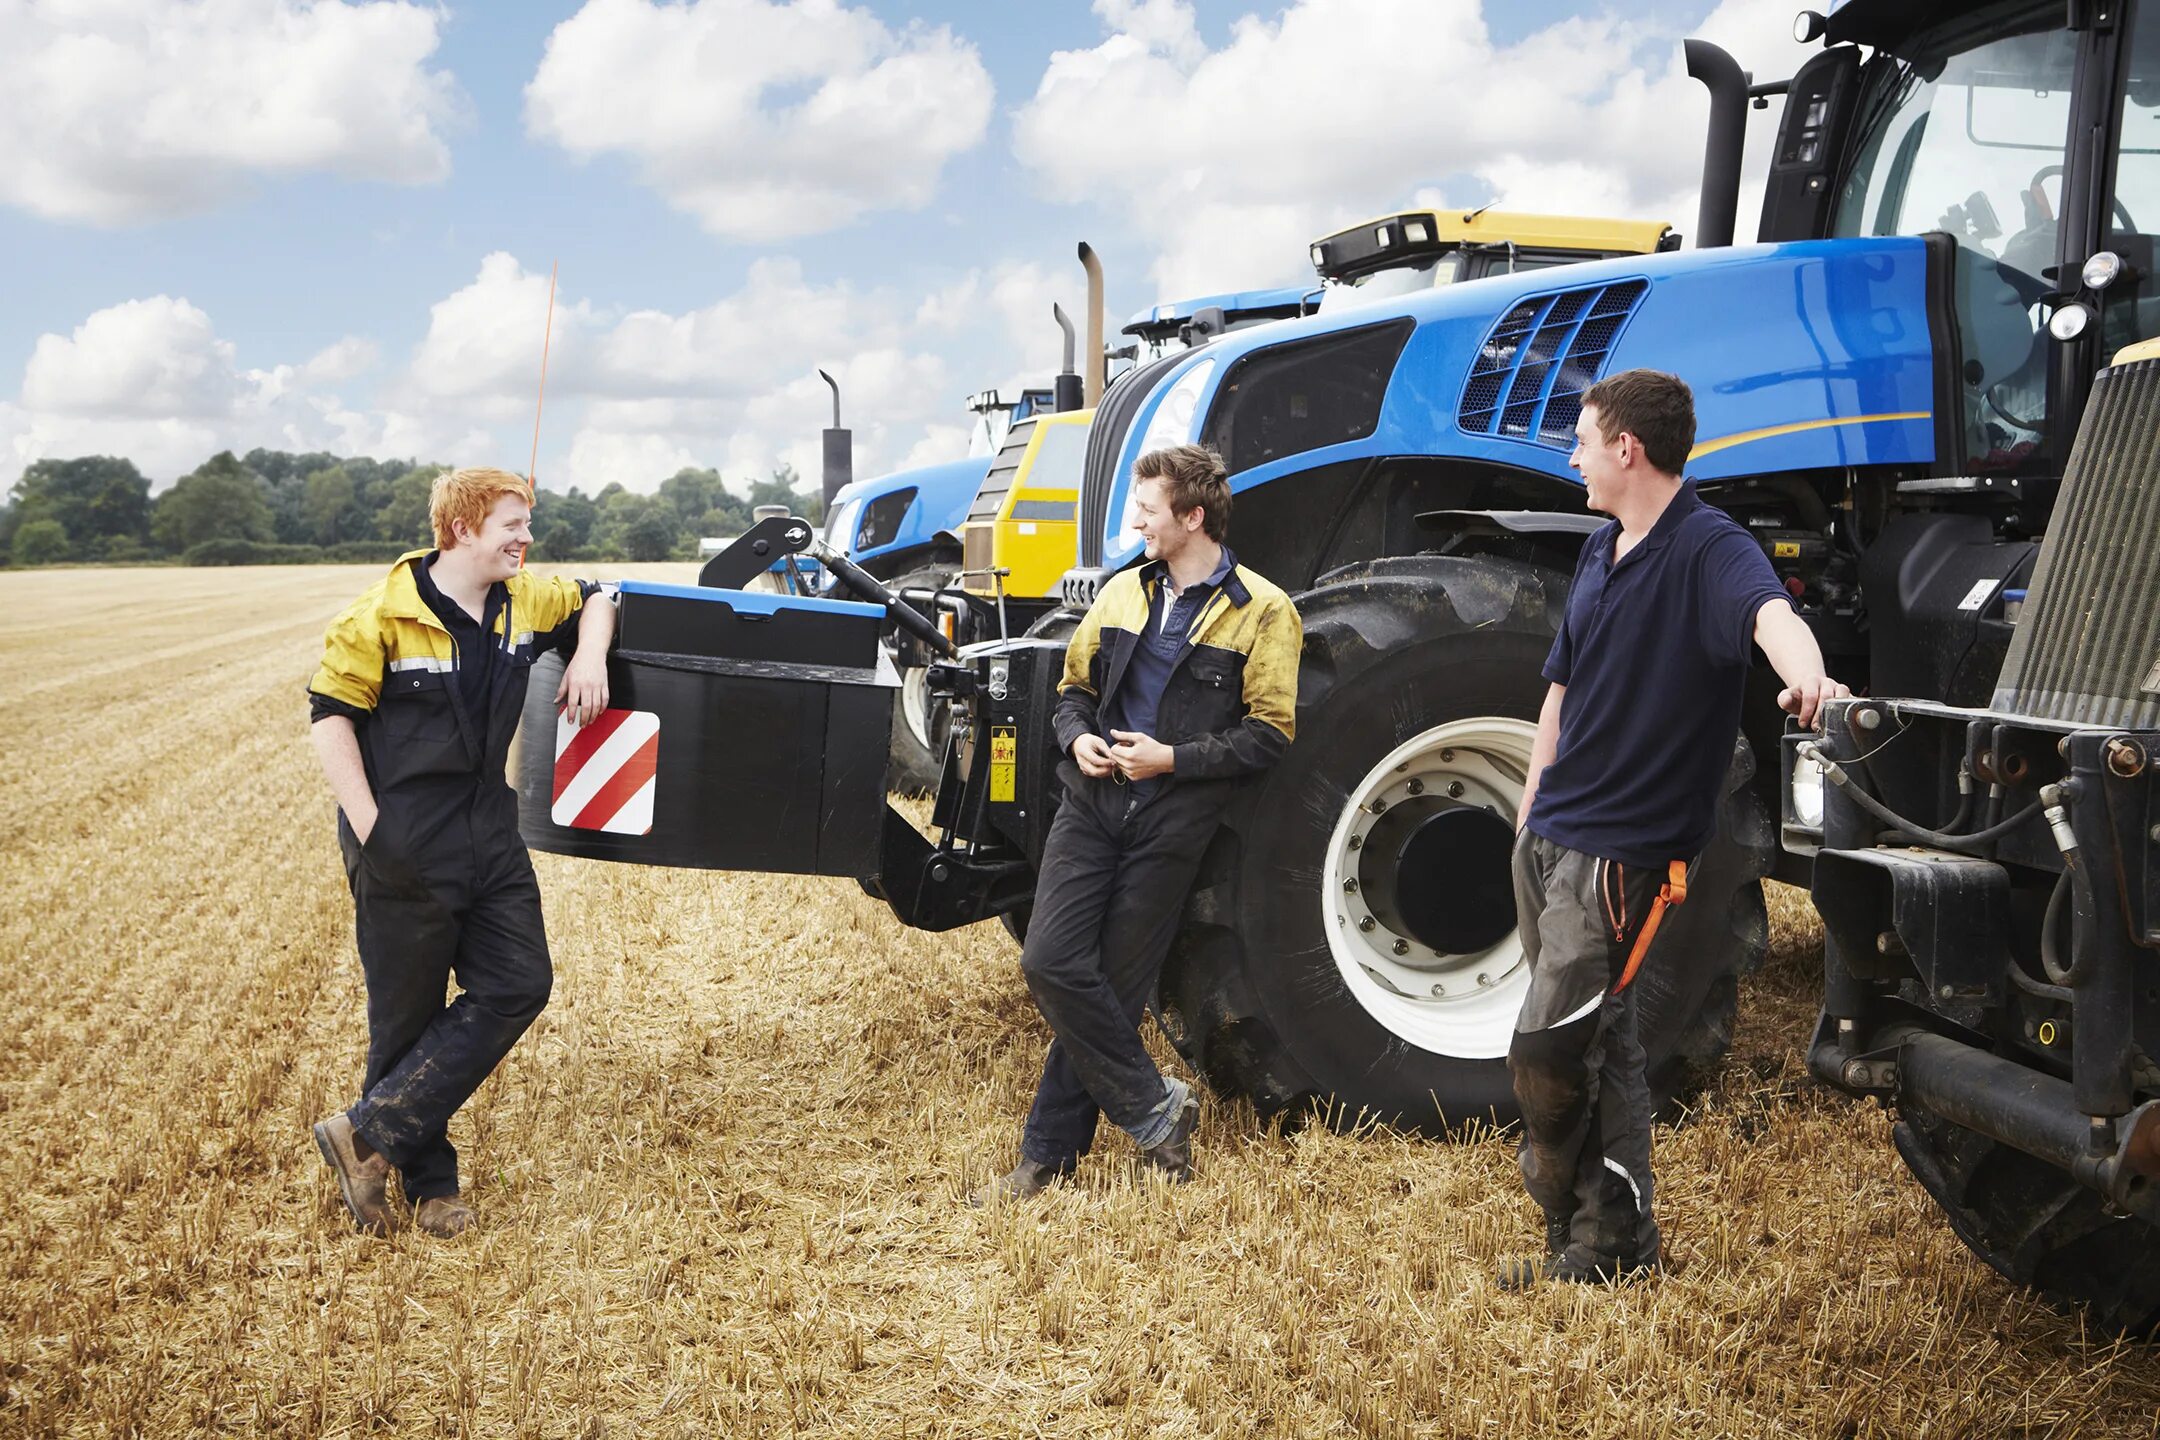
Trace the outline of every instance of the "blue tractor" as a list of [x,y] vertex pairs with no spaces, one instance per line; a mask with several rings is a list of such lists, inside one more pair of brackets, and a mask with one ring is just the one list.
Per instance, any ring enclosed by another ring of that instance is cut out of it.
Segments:
[[[1539,672],[1591,514],[1567,462],[1582,392],[1604,374],[1640,365],[1679,373],[1695,387],[1699,439],[1689,468],[1704,495],[1756,534],[1839,674],[1870,692],[1951,707],[1988,707],[2014,639],[2097,372],[2122,348],[2160,333],[2160,5],[1854,3],[1827,17],[1803,12],[1796,33],[1823,45],[1786,81],[1756,86],[1715,46],[1689,42],[1689,69],[1711,89],[1713,116],[1697,248],[1480,280],[1236,337],[1138,369],[1101,404],[1082,483],[1081,564],[1063,582],[1069,607],[1139,555],[1127,512],[1133,460],[1159,444],[1198,439],[1224,454],[1238,499],[1233,538],[1241,557],[1297,594],[1307,630],[1297,744],[1251,792],[1211,849],[1159,1001],[1166,1028],[1211,1082],[1270,1111],[1304,1103],[1428,1124],[1512,1111],[1503,1057],[1525,981],[1508,882],[1510,831],[1543,684]],[[2040,954],[2073,873],[2038,817],[2037,789],[2057,761],[2012,761],[1983,738],[1901,786],[1912,807],[1890,841],[1924,833],[1940,854],[1902,865],[1849,824],[1843,852],[1823,860],[1824,770],[1784,740],[1772,673],[1760,666],[1731,765],[1721,834],[1646,970],[1642,1031],[1660,1093],[1678,1096],[1730,1040],[1737,983],[1765,951],[1764,876],[1812,885],[1832,933],[1824,1026],[1810,1061],[1826,1081],[1897,1106],[1899,1150],[1969,1244],[2003,1272],[2140,1330],[2160,1319],[2160,896],[2121,951],[2114,1000],[2074,996]],[[1751,99],[1785,96],[1755,245],[1731,245],[1741,137]],[[2160,614],[2160,562],[2103,523],[2083,543],[2112,547],[2087,606]],[[2116,526],[2155,510],[2157,411],[2123,402],[2112,444],[2144,477]],[[2073,692],[2160,691],[2160,653],[2140,620],[2135,674]],[[2160,885],[2160,857],[2116,850],[2125,893]],[[1865,756],[1900,732],[1866,709],[1843,754]],[[2046,664],[2065,669],[2098,622],[2059,629]],[[1988,828],[2025,806],[2022,854]],[[2000,1098],[2046,1080],[2052,1111]],[[2048,1137],[2091,1132],[2077,1157]]]
[[[836,492],[828,507],[824,540],[887,585],[928,605],[938,596],[958,597],[954,584],[965,562],[962,533],[988,476],[996,472],[1009,438],[1017,442],[1039,417],[1058,412],[1053,389],[1026,389],[1016,401],[1006,401],[993,389],[969,398],[969,410],[976,416],[967,458],[851,482]],[[1108,358],[1153,358],[1205,344],[1219,335],[1302,313],[1309,292],[1292,288],[1225,294],[1157,305],[1134,316],[1123,329],[1133,340]],[[928,793],[938,785],[946,737],[943,716],[927,695],[921,646],[907,644],[897,629],[888,632],[888,649],[902,677],[890,739],[892,787],[907,794]],[[995,614],[1000,606],[970,606],[955,597],[943,608],[953,617],[951,633],[962,642],[991,637],[973,633],[975,616]],[[1046,595],[1015,593],[1004,611],[1017,624],[1032,622],[1047,605]]]
[[[939,930],[995,916],[1022,932],[1058,787],[1049,722],[1072,613],[1138,552],[1126,519],[1132,461],[1161,443],[1205,441],[1234,474],[1238,554],[1295,595],[1306,627],[1296,744],[1243,794],[1208,849],[1157,999],[1164,1030],[1212,1086],[1274,1112],[1388,1120],[1436,1131],[1514,1114],[1504,1055],[1527,977],[1515,931],[1508,857],[1549,647],[1583,540],[1598,525],[1567,462],[1583,391],[1606,373],[1641,365],[1680,373],[1696,391],[1699,439],[1690,468],[1704,495],[1756,535],[1839,674],[1870,697],[1838,711],[1821,743],[1786,734],[1763,666],[1732,749],[1720,832],[1638,978],[1642,1036],[1658,1091],[1676,1097],[1728,1047],[1739,981],[1765,951],[1764,877],[1811,883],[1828,932],[1824,1011],[1809,1063],[1825,1082],[1896,1107],[1898,1150],[1965,1242],[2002,1272],[2129,1331],[2160,1325],[2160,440],[2160,298],[2160,0],[1860,0],[1797,21],[1807,53],[1789,80],[1756,85],[1717,47],[1689,41],[1688,69],[1710,89],[1712,118],[1696,247],[1496,275],[1242,332],[1134,365],[1096,406],[1078,497],[1079,561],[1033,636],[958,651],[866,577],[839,576],[941,654],[930,679],[954,714],[930,838],[881,804],[839,730],[851,692],[841,670],[797,667],[827,719],[814,743],[776,725],[743,785],[821,776],[820,826],[785,858],[736,838],[596,842],[529,817],[536,846],[673,863],[855,875],[909,924]],[[1755,244],[1732,244],[1743,133],[1751,101],[1784,95]],[[624,633],[665,634],[662,599],[625,594]],[[779,617],[842,651],[847,615]],[[775,644],[780,626],[758,623],[727,644]],[[764,561],[716,566],[718,584]]]

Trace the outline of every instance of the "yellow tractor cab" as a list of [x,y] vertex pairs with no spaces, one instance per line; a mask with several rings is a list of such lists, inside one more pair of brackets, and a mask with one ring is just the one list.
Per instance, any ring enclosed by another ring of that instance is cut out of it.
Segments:
[[1681,238],[1666,222],[1545,215],[1500,211],[1488,207],[1472,211],[1410,211],[1378,217],[1313,241],[1309,256],[1322,283],[1318,308],[1323,313],[1467,280],[1580,262],[1679,249]]
[[962,526],[963,562],[960,584],[967,593],[989,599],[1041,601],[1056,594],[1058,582],[1077,554],[1076,509],[1093,408],[1038,414],[1015,422],[1006,435]]

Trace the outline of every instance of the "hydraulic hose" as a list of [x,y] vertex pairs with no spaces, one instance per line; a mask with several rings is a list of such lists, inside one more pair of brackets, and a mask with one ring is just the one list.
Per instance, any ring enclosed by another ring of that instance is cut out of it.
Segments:
[[2061,902],[2067,892],[2073,892],[2077,915],[2090,922],[2096,913],[2091,894],[2091,879],[2078,842],[2068,820],[2067,805],[2074,796],[2074,780],[2042,786],[2040,796],[2050,828],[2066,865],[2052,895],[2043,920],[2041,955],[2044,970],[2057,984],[2076,989],[2091,979],[2099,948],[2089,944],[2081,954],[2073,936],[2071,964],[2061,965],[2054,941]]
[[957,657],[959,650],[939,627],[843,554],[814,536],[806,548],[842,582],[866,601],[883,606],[897,624],[942,656],[949,658]]
[[1865,811],[1902,834],[1938,848],[1957,850],[1966,850],[1999,838],[2041,813],[2044,803],[2038,800],[2011,816],[1981,830],[1965,834],[1952,834],[1923,827],[1897,813],[1854,783],[1842,766],[1823,752],[1818,742],[1806,741],[1798,746],[1799,753],[1819,765],[1827,778]]

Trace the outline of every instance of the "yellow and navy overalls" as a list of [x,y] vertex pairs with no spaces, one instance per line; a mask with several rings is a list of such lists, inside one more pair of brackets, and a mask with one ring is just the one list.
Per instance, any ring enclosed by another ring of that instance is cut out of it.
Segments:
[[[1137,1033],[1194,877],[1238,777],[1265,769],[1283,755],[1293,736],[1302,622],[1287,595],[1225,552],[1215,576],[1173,598],[1162,562],[1119,573],[1106,584],[1069,645],[1054,722],[1065,794],[1047,837],[1022,956],[1023,975],[1054,1037],[1022,1139],[1022,1157],[1066,1172],[1090,1147],[1102,1113],[1146,1146],[1167,1133],[1184,1101],[1184,1087],[1162,1076]],[[1152,735],[1175,749],[1173,772],[1138,785],[1084,776],[1069,755],[1078,737],[1128,728],[1135,673],[1155,676]]]
[[[470,631],[490,647],[487,655],[466,654],[423,595],[428,550],[407,554],[328,627],[321,664],[309,685],[312,721],[339,714],[352,719],[379,816],[364,846],[340,812],[338,831],[355,908],[357,941],[367,985],[370,1045],[361,1099],[348,1113],[355,1130],[400,1170],[410,1200],[457,1194],[456,1154],[446,1124],[545,1006],[553,983],[536,878],[517,826],[516,795],[505,779],[509,747],[523,709],[531,664],[544,650],[574,644],[578,616],[594,585],[522,572],[490,590],[485,626]],[[485,664],[486,698],[476,706],[462,694],[463,667]],[[461,992],[446,1006],[446,983],[454,972]]]

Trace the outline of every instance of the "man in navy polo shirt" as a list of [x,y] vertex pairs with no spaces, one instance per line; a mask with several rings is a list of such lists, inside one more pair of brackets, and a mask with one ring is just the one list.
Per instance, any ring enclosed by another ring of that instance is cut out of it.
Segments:
[[1823,700],[1850,692],[1826,675],[1820,650],[1755,540],[1729,516],[1706,505],[1681,473],[1695,441],[1691,393],[1677,376],[1639,369],[1608,377],[1585,392],[1570,464],[1583,475],[1589,507],[1616,517],[1585,542],[1562,622],[1542,673],[1549,682],[1522,797],[1513,869],[1522,944],[1532,977],[1508,1055],[1523,1120],[1521,1172],[1547,1219],[1547,1255],[1503,1270],[1501,1284],[1516,1289],[1547,1279],[1597,1283],[1656,1268],[1660,1258],[1650,1170],[1651,1103],[1630,988],[1665,909],[1684,900],[1688,871],[1715,834],[1720,795],[1738,727],[1751,650],[1759,646],[1785,684],[1777,703],[1809,725]]

